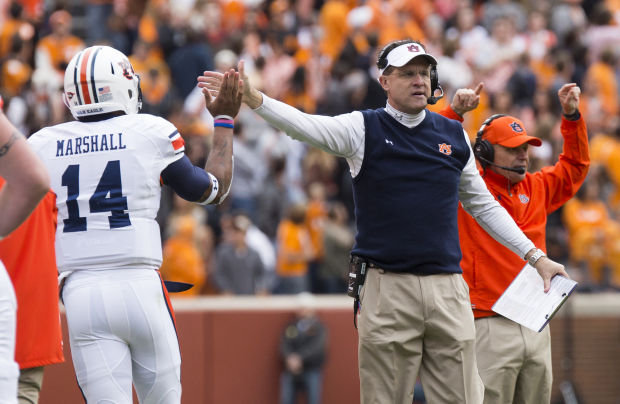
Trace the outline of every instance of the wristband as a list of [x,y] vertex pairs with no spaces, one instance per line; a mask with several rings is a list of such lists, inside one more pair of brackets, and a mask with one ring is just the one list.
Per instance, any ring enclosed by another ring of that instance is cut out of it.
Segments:
[[223,115],[219,115],[214,118],[214,127],[224,127],[232,129],[234,128],[234,121],[231,116]]
[[581,115],[580,116],[580,111],[577,109],[575,112],[569,115],[563,113],[563,115],[567,120],[571,121],[575,121],[579,119]]
[[546,255],[542,250],[538,249],[536,249],[534,253],[529,257],[528,262],[532,267],[534,267],[538,260],[544,256],[546,256]]

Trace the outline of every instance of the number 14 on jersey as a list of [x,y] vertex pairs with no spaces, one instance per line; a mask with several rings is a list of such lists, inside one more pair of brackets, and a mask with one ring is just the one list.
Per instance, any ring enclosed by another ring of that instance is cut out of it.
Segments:
[[[125,227],[131,225],[129,214],[124,211],[128,209],[127,198],[123,196],[120,164],[120,160],[112,160],[107,163],[96,188],[89,200],[90,213],[112,212],[108,217],[110,229]],[[67,167],[62,176],[62,186],[67,187],[67,204],[68,218],[63,220],[63,232],[78,232],[87,230],[87,218],[80,216],[78,201],[80,192],[79,185],[79,180],[80,164],[74,164]]]

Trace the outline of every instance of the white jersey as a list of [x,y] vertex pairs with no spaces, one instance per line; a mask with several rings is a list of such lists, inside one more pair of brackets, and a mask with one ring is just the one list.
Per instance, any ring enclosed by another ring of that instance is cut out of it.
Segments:
[[159,208],[161,191],[160,174],[168,165],[182,157],[184,153],[184,143],[174,125],[162,118],[146,114],[129,114],[97,122],[86,123],[74,121],[42,129],[29,138],[29,142],[47,167],[51,178],[51,187],[57,198],[58,222],[56,237],[56,253],[59,272],[88,269],[93,270],[124,268],[158,268],[162,261],[160,230],[155,218]]

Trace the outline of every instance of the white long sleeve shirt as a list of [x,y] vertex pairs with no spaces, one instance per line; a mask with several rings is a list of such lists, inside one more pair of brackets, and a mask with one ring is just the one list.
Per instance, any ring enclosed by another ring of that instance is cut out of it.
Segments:
[[[263,94],[263,104],[254,110],[272,125],[283,131],[292,138],[302,141],[337,156],[344,157],[348,163],[352,177],[356,177],[361,168],[364,157],[365,145],[365,125],[362,113],[357,111],[333,117],[307,114]],[[491,195],[477,169],[473,150],[465,167],[462,171],[459,188],[459,200],[464,208],[492,237],[522,258],[536,245],[525,236],[505,209]],[[426,115],[426,109],[416,115],[406,114],[396,110],[388,103],[385,108],[386,112],[407,127],[413,128],[423,121]],[[467,133],[462,131],[468,145],[470,142]]]

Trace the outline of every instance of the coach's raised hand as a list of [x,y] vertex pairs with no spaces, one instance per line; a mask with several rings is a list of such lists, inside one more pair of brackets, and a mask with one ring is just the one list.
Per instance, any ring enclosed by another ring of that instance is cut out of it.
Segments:
[[457,90],[454,96],[450,106],[454,112],[456,112],[459,116],[463,117],[465,113],[474,109],[478,107],[480,99],[480,95],[484,86],[484,85],[481,81],[475,89],[463,88]]
[[[248,105],[252,109],[258,108],[262,103],[262,93],[259,91],[250,84],[249,79],[244,70],[244,62],[243,60],[238,63],[238,72],[239,76],[243,82],[243,96],[242,101]],[[203,89],[203,93],[206,89],[212,95],[217,95],[222,87],[224,77],[223,73],[212,71],[205,71],[202,76],[198,77],[198,86]]]

